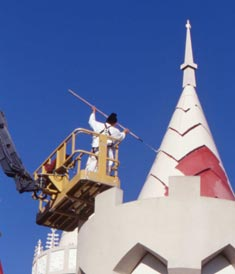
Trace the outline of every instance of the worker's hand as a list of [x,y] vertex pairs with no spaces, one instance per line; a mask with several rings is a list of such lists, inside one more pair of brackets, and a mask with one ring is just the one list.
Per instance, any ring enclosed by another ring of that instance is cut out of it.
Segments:
[[94,106],[92,106],[92,110],[95,114],[96,110],[96,107]]
[[124,131],[125,134],[127,134],[131,131],[129,129],[125,128]]

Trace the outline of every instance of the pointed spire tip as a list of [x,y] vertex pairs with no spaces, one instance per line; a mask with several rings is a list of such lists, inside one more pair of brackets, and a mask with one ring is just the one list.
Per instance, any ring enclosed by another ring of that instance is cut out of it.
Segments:
[[191,29],[191,25],[189,20],[187,20],[186,24],[186,28],[189,29]]
[[191,29],[190,21],[188,20],[187,19],[186,26],[186,30],[187,28],[186,35],[185,54],[184,62],[181,66],[180,68],[184,71],[183,80],[183,87],[187,86],[185,85],[190,85],[196,87],[195,71],[197,68],[197,64],[194,63],[193,56],[192,46],[190,29]]

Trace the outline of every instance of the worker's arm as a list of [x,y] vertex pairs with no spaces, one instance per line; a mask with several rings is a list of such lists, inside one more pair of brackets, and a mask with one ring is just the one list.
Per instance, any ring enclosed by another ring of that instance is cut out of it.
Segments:
[[93,130],[95,130],[96,122],[96,109],[93,105],[92,108],[92,112],[89,118],[89,121],[88,122],[90,126]]
[[112,136],[119,141],[121,141],[125,138],[127,133],[129,133],[129,129],[125,128],[122,132],[115,128],[113,128]]

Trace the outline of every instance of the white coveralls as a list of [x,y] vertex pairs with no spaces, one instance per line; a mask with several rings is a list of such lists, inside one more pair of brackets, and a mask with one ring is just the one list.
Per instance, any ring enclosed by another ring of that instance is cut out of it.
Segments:
[[[95,113],[93,112],[92,112],[89,119],[89,124],[93,131],[97,133],[101,133],[113,137],[119,141],[121,141],[125,138],[126,134],[108,123],[103,123],[96,121]],[[86,170],[89,171],[96,171],[97,169],[97,157],[91,155],[88,159],[86,166]],[[99,137],[93,136],[92,145],[92,149],[94,153],[98,154],[99,142]],[[107,144],[108,150],[108,158],[114,159],[113,151],[112,147],[109,145],[112,145],[112,141],[110,140],[109,139]],[[113,164],[113,161],[108,161],[108,174],[110,174],[111,168]]]

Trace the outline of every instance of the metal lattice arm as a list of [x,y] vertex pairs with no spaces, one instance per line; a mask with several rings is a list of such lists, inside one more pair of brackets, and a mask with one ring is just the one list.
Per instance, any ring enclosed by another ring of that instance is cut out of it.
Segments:
[[35,191],[39,189],[38,182],[34,181],[31,176],[24,167],[22,162],[16,151],[16,149],[9,132],[7,127],[7,123],[3,112],[0,112],[0,164],[5,174],[9,177],[14,178],[16,185],[17,190],[21,193],[24,192],[30,192]]

